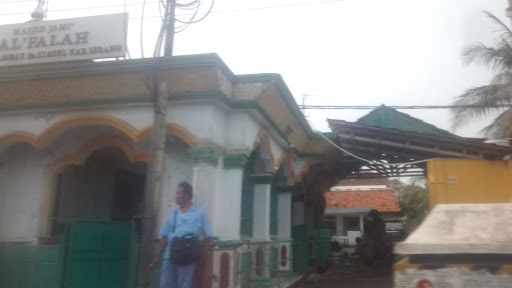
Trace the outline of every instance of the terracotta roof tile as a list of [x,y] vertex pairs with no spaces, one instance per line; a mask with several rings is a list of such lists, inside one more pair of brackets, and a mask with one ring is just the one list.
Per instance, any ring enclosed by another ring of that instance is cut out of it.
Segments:
[[364,207],[370,207],[380,212],[400,212],[401,210],[396,195],[393,190],[389,189],[383,190],[357,191],[345,191],[327,192],[325,195],[327,208],[341,208]]

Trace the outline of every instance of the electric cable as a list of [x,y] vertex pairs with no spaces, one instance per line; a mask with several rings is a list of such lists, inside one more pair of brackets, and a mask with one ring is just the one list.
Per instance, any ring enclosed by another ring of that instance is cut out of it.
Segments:
[[[396,109],[469,109],[492,108],[512,108],[512,104],[500,104],[496,105],[390,105],[385,107]],[[361,110],[376,109],[382,106],[368,105],[297,105],[301,109],[324,110],[339,110],[343,109],[354,110]]]
[[[199,9],[199,6],[196,11],[196,12],[193,16],[191,20],[186,23],[190,24],[194,24],[199,22],[205,19],[212,11],[214,5],[214,1],[216,0],[211,0],[211,4],[209,10],[204,14],[202,18],[195,20],[194,19],[196,16]],[[176,18],[176,21],[183,23],[185,22],[182,22]]]
[[141,58],[144,58],[144,45],[143,36],[144,16],[145,10],[146,0],[144,0],[143,3],[141,15],[140,33],[140,38],[141,54]]
[[[256,7],[236,9],[224,10],[215,11],[211,11],[210,14],[228,13],[250,11],[254,11],[268,9],[284,8],[289,7],[308,6],[312,6],[330,3],[342,2],[346,0],[327,0],[325,1],[307,2],[303,3],[289,4]],[[47,11],[49,12],[62,12],[75,11],[96,9],[113,8],[118,7],[122,7],[122,4],[118,4],[114,5],[99,6],[85,7],[75,8],[52,10]],[[17,12],[15,13],[0,13],[0,16],[20,15],[27,13],[25,12]],[[140,2],[136,3],[127,4],[128,6],[132,5],[134,6],[138,5],[142,5],[143,3]],[[147,4],[155,4],[160,2],[155,1],[153,2],[147,2]],[[190,14],[178,14],[178,16],[192,15]],[[160,16],[152,16],[146,18],[157,18]],[[129,18],[132,19],[139,19],[137,18]],[[202,14],[201,12],[197,14]]]

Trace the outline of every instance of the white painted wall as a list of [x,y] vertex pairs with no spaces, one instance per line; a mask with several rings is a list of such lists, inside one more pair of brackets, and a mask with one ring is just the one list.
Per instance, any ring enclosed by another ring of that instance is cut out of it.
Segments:
[[17,144],[1,152],[0,157],[2,159],[3,165],[0,187],[2,197],[2,201],[0,213],[0,241],[35,241],[38,233],[39,219],[42,200],[41,197],[45,188],[45,177],[44,170],[48,162],[49,157],[43,153],[36,150],[27,144]]
[[35,135],[39,135],[49,127],[61,121],[75,116],[86,115],[96,115],[100,114],[112,116],[120,119],[128,123],[136,129],[142,129],[152,124],[153,118],[153,108],[148,103],[135,106],[127,106],[129,105],[87,107],[78,109],[60,109],[33,111],[21,111],[5,113],[0,114],[2,121],[0,121],[0,136],[11,131],[23,131],[31,133]]
[[256,137],[260,130],[260,126],[247,111],[235,110],[231,110],[226,118],[225,124],[227,133],[225,135],[225,148],[228,150],[233,152],[238,151],[249,154],[253,148]]
[[[136,129],[140,130],[153,125],[153,108],[148,104],[139,104],[135,105],[128,105],[85,107],[78,109],[66,109],[0,113],[0,136],[15,131],[24,131],[38,136],[42,133],[49,127],[67,119],[78,116],[91,115],[105,115],[114,117],[124,121]],[[183,127],[191,133],[200,141],[208,141],[224,146],[225,124],[225,113],[224,109],[215,104],[206,102],[199,102],[197,103],[175,103],[168,106],[168,122],[177,124]]]
[[[197,142],[211,142],[219,145],[230,151],[242,151],[249,154],[252,149],[258,133],[265,126],[272,137],[270,143],[272,153],[276,161],[281,157],[285,150],[286,146],[282,139],[277,139],[270,128],[260,117],[256,117],[251,111],[231,110],[213,102],[183,102],[169,105],[167,119],[168,123],[174,123],[181,126],[196,137]],[[37,136],[53,125],[72,117],[88,115],[105,115],[114,117],[124,121],[139,131],[153,124],[153,111],[150,104],[137,104],[135,105],[106,105],[94,107],[82,107],[78,109],[62,109],[0,113],[0,136],[16,131],[24,131]],[[65,138],[71,142],[84,143],[68,135]]]
[[225,126],[225,110],[212,102],[199,102],[191,103],[188,102],[184,103],[176,103],[172,105],[169,105],[169,112],[167,116],[167,123],[175,123],[183,127],[196,136],[197,142],[212,142],[221,146],[224,146]]
[[176,138],[173,142],[168,141],[166,146],[164,166],[164,175],[162,185],[160,207],[156,232],[158,233],[160,228],[170,212],[177,207],[175,200],[175,192],[180,182],[185,181],[192,183],[192,165],[187,150],[189,149],[184,142]]
[[[197,142],[212,142],[221,146],[228,152],[250,153],[260,130],[264,127],[270,131],[271,150],[276,162],[285,150],[282,139],[278,139],[273,135],[270,126],[250,111],[232,110],[215,103],[202,101],[193,103],[188,102],[176,103],[169,105],[168,122],[178,124],[195,136]],[[90,107],[75,109],[66,109],[33,111],[10,113],[0,113],[0,136],[13,131],[23,131],[39,135],[51,126],[73,116],[84,115],[108,115],[121,119],[139,131],[153,124],[153,110],[150,104],[129,105]],[[54,139],[44,150],[46,162],[42,163],[40,159],[29,160],[30,168],[24,167],[31,179],[27,182],[23,172],[19,169],[16,176],[8,175],[10,188],[17,190],[32,185],[40,190],[45,188],[43,173],[46,165],[63,156],[74,154],[86,141],[99,136],[110,136],[115,134],[125,138],[119,131],[108,127],[94,127],[87,126],[67,131]],[[227,209],[215,209],[218,202],[226,198],[225,192],[230,195],[229,201],[239,201],[241,190],[237,181],[238,175],[226,175],[219,164],[205,178],[199,173],[202,168],[196,171],[197,179],[208,178],[212,186],[205,185],[214,193],[200,195],[196,200],[208,211],[216,229],[228,238],[237,238],[234,232],[239,231],[239,217],[233,217],[237,223],[224,230],[222,219],[226,218]],[[174,192],[179,182],[186,181],[193,183],[194,171],[187,153],[188,147],[179,140],[169,144],[166,150],[164,176],[158,220],[159,227],[172,209],[176,207],[174,200]],[[11,202],[21,203],[19,197],[12,198],[12,193],[2,193],[3,203],[9,203],[9,209],[1,209],[0,213],[11,214]],[[39,210],[31,210],[22,217],[39,217]],[[2,219],[1,231],[18,228],[3,225]],[[240,206],[232,205],[236,215]],[[147,149],[148,140],[139,147]],[[25,232],[20,237],[31,238]],[[268,227],[263,229],[268,232]],[[106,204],[107,199],[103,199]]]

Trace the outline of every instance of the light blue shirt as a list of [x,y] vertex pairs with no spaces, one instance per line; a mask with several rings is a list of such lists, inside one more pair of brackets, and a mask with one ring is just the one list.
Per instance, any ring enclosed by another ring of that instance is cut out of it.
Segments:
[[[190,233],[203,238],[208,238],[213,236],[212,229],[208,217],[204,211],[196,205],[192,205],[188,211],[183,214],[179,208],[169,213],[167,218],[158,235],[167,239],[167,245],[164,254],[164,259],[169,259],[170,255],[170,250],[172,239],[175,237],[180,237]],[[174,219],[177,215],[176,226],[173,230]]]

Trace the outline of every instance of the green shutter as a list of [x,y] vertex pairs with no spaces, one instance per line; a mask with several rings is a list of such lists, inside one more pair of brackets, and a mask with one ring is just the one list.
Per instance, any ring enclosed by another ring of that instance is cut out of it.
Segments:
[[278,197],[279,193],[277,187],[277,185],[273,184],[271,188],[271,193],[270,218],[270,235],[277,235],[278,231]]
[[241,253],[241,269],[240,274],[242,287],[246,287],[246,286],[249,282],[250,276],[251,278],[252,268],[252,252],[249,251]]
[[254,191],[254,185],[251,178],[251,171],[253,166],[254,156],[251,156],[249,159],[243,174],[242,185],[241,221],[240,224],[240,233],[242,237],[252,237],[253,223],[253,213]]

